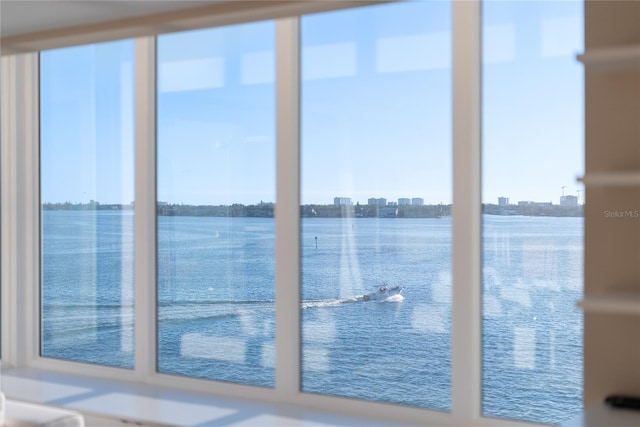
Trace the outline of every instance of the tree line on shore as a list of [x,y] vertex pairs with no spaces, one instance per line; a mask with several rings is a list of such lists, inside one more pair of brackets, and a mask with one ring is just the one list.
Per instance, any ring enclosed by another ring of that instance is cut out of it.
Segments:
[[[423,205],[399,205],[391,206],[357,205],[335,205],[307,204],[300,207],[301,216],[308,218],[339,218],[346,217],[369,218],[437,218],[451,216],[451,204]],[[223,217],[259,217],[270,218],[274,217],[275,203],[261,203],[249,205],[237,203],[230,205],[199,205],[158,203],[157,208],[158,216],[200,216]],[[583,206],[536,205],[513,205],[503,206],[492,204],[482,204],[482,214],[510,216],[516,215],[525,216],[582,217],[583,213]],[[88,203],[43,203],[42,210],[66,210],[70,211],[91,210],[134,210],[134,204],[103,204],[93,201]]]

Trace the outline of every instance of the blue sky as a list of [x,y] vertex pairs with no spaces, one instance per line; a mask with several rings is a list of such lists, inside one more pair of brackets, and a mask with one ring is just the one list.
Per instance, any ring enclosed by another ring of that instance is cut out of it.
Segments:
[[[307,16],[302,19],[302,203],[330,203],[339,195],[364,204],[369,197],[423,197],[426,203],[450,203],[451,199],[451,6],[447,1],[387,5]],[[275,200],[275,79],[274,22],[265,22],[161,36],[158,43],[158,196],[161,201],[192,204],[256,203]],[[483,202],[496,202],[499,195],[518,200],[552,201],[557,203],[564,185],[566,194],[576,194],[575,177],[581,173],[583,161],[583,69],[574,56],[582,50],[582,2],[498,2],[484,4],[483,131]],[[41,88],[42,201],[125,203],[133,201],[133,41],[125,41],[43,52]]]

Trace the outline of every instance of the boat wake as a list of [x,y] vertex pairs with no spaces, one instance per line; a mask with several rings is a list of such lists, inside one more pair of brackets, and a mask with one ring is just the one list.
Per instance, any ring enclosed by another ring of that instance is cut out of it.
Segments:
[[349,303],[354,303],[359,301],[358,298],[343,298],[341,299],[330,299],[326,300],[306,301],[302,302],[301,305],[302,309],[315,308],[331,307]]
[[340,299],[333,299],[309,301],[305,301],[300,304],[302,309],[331,307],[338,306],[345,304],[354,303],[378,302],[376,303],[396,303],[404,301],[404,296],[399,293],[395,293],[390,295],[382,295],[378,296],[374,293],[373,293],[360,296]]

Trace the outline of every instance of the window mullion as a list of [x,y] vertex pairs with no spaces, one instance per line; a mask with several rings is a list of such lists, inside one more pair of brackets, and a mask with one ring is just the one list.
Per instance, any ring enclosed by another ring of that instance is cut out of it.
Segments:
[[481,131],[481,41],[480,0],[453,3],[453,194],[452,221],[453,233],[453,284],[452,391],[453,415],[457,425],[469,425],[481,416],[481,268],[481,208],[480,195],[481,162],[480,153]]
[[16,294],[17,257],[16,252],[18,238],[16,223],[18,217],[17,212],[17,190],[16,185],[18,170],[17,166],[16,119],[17,94],[16,85],[16,56],[2,57],[1,64],[1,84],[0,93],[2,105],[0,109],[2,126],[1,131],[2,144],[0,157],[1,161],[2,207],[1,217],[2,223],[2,246],[1,250],[2,262],[2,305],[1,309],[2,317],[2,358],[5,366],[15,365],[17,358],[17,341],[18,333],[14,333],[16,326],[17,301]]
[[12,142],[15,146],[15,180],[12,184],[15,195],[15,217],[13,221],[16,239],[14,249],[16,258],[14,262],[15,274],[10,286],[14,286],[15,312],[12,317],[15,322],[11,331],[16,335],[11,341],[15,346],[12,355],[16,358],[12,361],[14,366],[26,366],[39,357],[40,320],[39,309],[40,260],[39,219],[40,207],[39,192],[39,54],[24,54],[16,57],[15,66],[15,133]]
[[2,310],[3,330],[2,341],[5,366],[21,367],[29,365],[39,354],[39,196],[38,137],[39,131],[38,86],[38,54],[25,54],[3,59],[2,64],[2,172],[3,176],[2,211],[2,275],[3,281]]
[[135,260],[135,371],[138,379],[145,379],[156,372],[156,245],[156,100],[156,72],[155,49],[156,41],[154,37],[135,39],[135,103],[135,218],[134,222],[135,238],[134,242]]
[[275,220],[276,240],[276,388],[278,395],[283,400],[299,392],[300,384],[300,250],[299,245],[300,223],[300,159],[299,155],[300,143],[300,73],[299,48],[300,44],[299,21],[297,17],[277,20],[276,25],[276,61],[277,169],[277,198]]

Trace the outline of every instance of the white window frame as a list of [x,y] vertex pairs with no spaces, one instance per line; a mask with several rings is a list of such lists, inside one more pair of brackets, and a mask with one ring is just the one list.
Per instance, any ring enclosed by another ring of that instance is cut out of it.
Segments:
[[298,16],[276,19],[277,170],[276,265],[276,377],[274,389],[167,375],[156,372],[156,347],[156,132],[155,37],[143,37],[135,40],[135,191],[135,298],[135,370],[129,370],[40,357],[40,211],[39,188],[39,62],[37,53],[2,57],[1,114],[2,118],[2,359],[4,367],[37,368],[128,381],[133,380],[159,386],[175,387],[227,396],[298,405],[357,416],[363,415],[389,421],[456,426],[523,426],[540,424],[490,418],[482,416],[481,337],[481,31],[480,0],[452,1],[453,15],[453,156],[452,267],[453,298],[452,311],[452,410],[445,412],[301,392],[300,284],[300,155],[300,20]]

